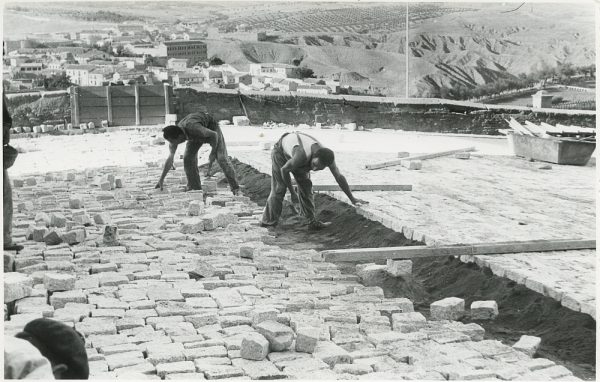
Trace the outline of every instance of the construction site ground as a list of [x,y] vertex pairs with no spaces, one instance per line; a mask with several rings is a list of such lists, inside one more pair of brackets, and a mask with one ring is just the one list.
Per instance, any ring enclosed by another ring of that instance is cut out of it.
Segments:
[[[191,234],[179,232],[193,194],[182,192],[185,180],[180,159],[161,193],[154,188],[167,154],[166,146],[153,143],[159,129],[150,127],[109,133],[13,140],[22,153],[9,173],[26,184],[14,189],[15,210],[20,203],[26,203],[15,215],[14,238],[28,247],[16,256],[16,266],[31,263],[38,268],[25,268],[36,285],[32,299],[49,296],[43,287],[43,274],[51,271],[77,275],[76,290],[49,300],[41,309],[33,302],[9,305],[10,320],[5,323],[5,334],[15,333],[30,318],[46,314],[73,322],[87,336],[94,378],[177,376],[192,372],[203,378],[313,378],[506,379],[573,379],[571,371],[587,380],[595,370],[595,302],[595,250],[521,254],[414,262],[413,281],[383,276],[361,281],[354,273],[354,265],[319,262],[317,250],[371,246],[495,242],[514,240],[591,238],[595,236],[594,167],[552,166],[551,170],[540,170],[541,163],[508,156],[505,140],[384,131],[358,132],[310,129],[306,130],[336,152],[336,161],[350,184],[412,184],[413,191],[355,193],[370,204],[356,209],[340,202],[347,199],[339,192],[317,195],[317,208],[322,219],[334,222],[333,226],[317,234],[309,233],[303,221],[287,212],[281,225],[269,231],[256,225],[268,190],[271,153],[262,146],[293,128],[227,127],[223,128],[229,151],[249,198],[232,198],[223,184],[216,199],[228,207],[207,206],[207,209],[238,215],[238,222],[225,228]],[[87,242],[70,247],[64,244],[52,247],[23,239],[27,228],[39,211],[63,213],[67,218],[81,212],[69,208],[69,197],[81,194],[87,215],[107,212],[120,231],[120,247],[95,247],[104,230],[101,225],[86,226]],[[253,331],[252,318],[269,309],[276,319],[293,329],[310,325],[320,328],[321,349],[312,355],[290,351],[270,354],[267,361],[240,360],[239,347],[246,332]],[[387,314],[413,298],[414,308],[428,316],[427,303],[434,297],[463,297],[467,303],[495,295],[500,307],[499,324],[433,320],[407,334],[394,329]],[[446,157],[423,161],[423,169],[414,172],[400,166],[371,171],[362,169],[365,164],[395,159],[399,150],[415,154],[470,147],[477,147],[469,160]],[[519,334],[541,335],[541,354],[571,370],[511,349]],[[187,271],[199,259],[209,262],[218,270],[212,278],[192,280]],[[123,188],[103,192],[94,181],[110,173],[123,179]],[[314,184],[334,184],[330,172],[314,173]],[[241,245],[255,248],[254,259],[239,258]],[[207,159],[208,147],[202,149],[201,163]],[[523,313],[531,313],[531,322],[523,322]]]

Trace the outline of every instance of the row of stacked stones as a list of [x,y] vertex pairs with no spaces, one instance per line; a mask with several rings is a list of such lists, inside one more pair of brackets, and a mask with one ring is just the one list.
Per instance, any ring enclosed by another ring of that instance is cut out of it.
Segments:
[[[65,124],[55,124],[57,125],[50,124],[46,124],[36,125],[32,127],[30,126],[18,126],[11,128],[11,133],[15,134],[26,133],[45,133],[58,130],[72,130],[74,126],[70,123]],[[82,123],[79,125],[79,129],[84,130],[95,129],[96,127],[94,122],[90,122],[86,123]],[[103,120],[101,123],[101,128],[108,128],[108,121]]]
[[[143,168],[134,168],[118,175],[127,180],[121,189],[106,191],[92,185],[94,177],[76,173],[70,182],[63,173],[41,184],[24,187],[15,192],[18,202],[32,202],[35,210],[15,214],[15,239],[27,247],[13,258],[14,273],[5,274],[5,336],[16,333],[30,320],[42,316],[60,320],[76,328],[85,336],[92,379],[130,378],[143,379],[268,379],[291,378],[314,379],[500,379],[572,378],[570,371],[545,359],[534,359],[528,354],[494,340],[484,340],[485,330],[477,324],[454,321],[455,304],[441,304],[441,311],[428,318],[415,311],[412,302],[405,298],[385,298],[382,288],[362,286],[357,275],[344,274],[333,264],[323,262],[317,252],[286,250],[268,244],[268,231],[257,224],[262,211],[246,197],[230,196],[227,190],[218,190],[214,182],[203,181],[204,192],[183,192],[178,187],[180,171],[175,171],[164,192],[153,189],[160,170],[155,162]],[[82,195],[86,214],[107,213],[111,223],[87,225],[85,241],[73,246],[63,242],[54,246],[25,239],[27,224],[37,212],[70,214],[70,194]],[[113,227],[112,234],[118,238],[106,244],[106,227]],[[118,169],[104,168],[99,173],[117,175]]]

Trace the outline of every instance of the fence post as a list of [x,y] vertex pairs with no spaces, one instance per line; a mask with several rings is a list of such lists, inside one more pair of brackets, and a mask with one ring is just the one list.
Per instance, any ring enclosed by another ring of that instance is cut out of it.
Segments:
[[111,86],[106,86],[106,90],[107,108],[108,109],[107,118],[108,124],[111,125],[113,124],[113,112],[112,107],[111,90]]
[[170,105],[170,87],[168,83],[164,83],[163,86],[164,92],[165,112],[165,118],[167,114],[171,114]]
[[71,111],[71,122],[73,127],[79,127],[80,121],[79,95],[78,86],[71,86],[69,89],[70,93]]
[[136,125],[140,125],[141,120],[140,111],[140,100],[139,89],[139,85],[136,84],[134,87],[135,93],[135,111]]

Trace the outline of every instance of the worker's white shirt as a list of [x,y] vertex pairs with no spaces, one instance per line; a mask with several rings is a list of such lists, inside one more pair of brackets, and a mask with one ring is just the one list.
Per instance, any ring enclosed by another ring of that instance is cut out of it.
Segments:
[[316,143],[320,143],[315,139],[301,133],[291,133],[282,138],[281,144],[285,154],[292,158],[293,154],[293,147],[300,145],[299,140],[301,141],[307,158],[310,159],[311,157],[311,146]]

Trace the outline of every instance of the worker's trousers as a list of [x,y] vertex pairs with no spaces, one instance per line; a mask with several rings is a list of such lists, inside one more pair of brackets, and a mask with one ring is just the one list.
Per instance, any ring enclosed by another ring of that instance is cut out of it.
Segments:
[[[288,160],[284,154],[280,139],[274,146],[271,154],[272,160],[272,167],[271,190],[268,198],[266,204],[262,219],[262,224],[272,226],[277,224],[282,212],[283,202],[287,189],[283,180],[281,169]],[[310,177],[310,171],[299,171],[297,172],[292,172],[298,186],[298,193],[300,205],[300,213],[311,222],[315,220],[315,207],[313,198],[312,185]]]
[[[187,179],[188,184],[187,185],[188,190],[201,190],[201,184],[198,166],[198,152],[203,143],[200,141],[195,141],[187,140],[184,156],[184,169]],[[221,130],[218,128],[219,140],[217,150],[217,156],[216,160],[221,168],[229,184],[232,191],[239,189],[239,185],[237,181],[235,172],[228,156],[225,142]]]

